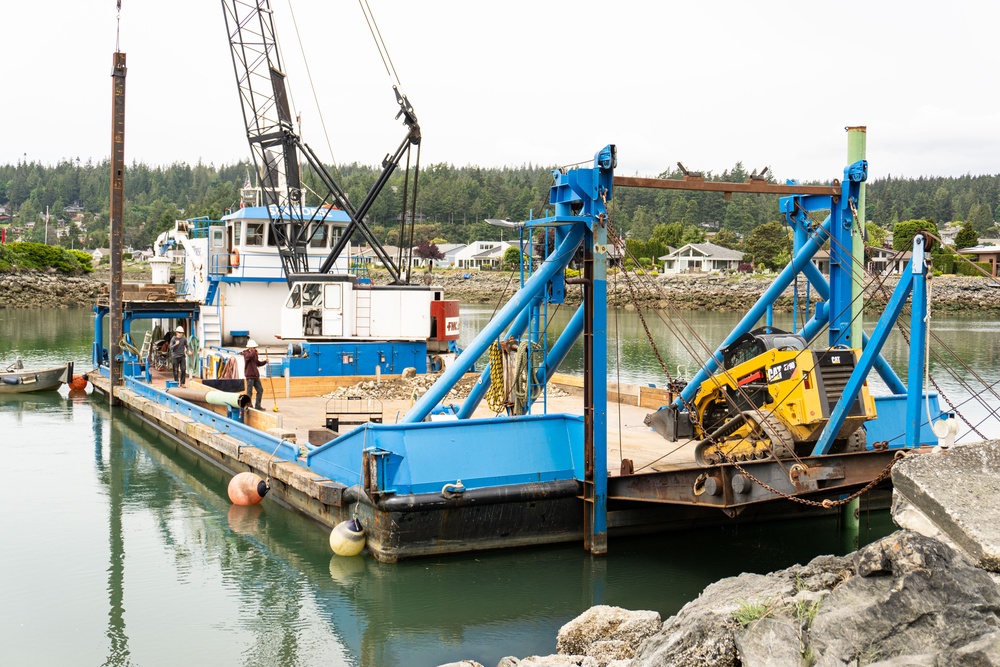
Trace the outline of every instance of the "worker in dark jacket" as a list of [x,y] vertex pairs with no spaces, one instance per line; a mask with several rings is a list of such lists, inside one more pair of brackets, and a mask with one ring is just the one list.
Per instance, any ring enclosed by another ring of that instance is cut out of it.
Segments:
[[261,403],[263,395],[263,387],[260,378],[259,367],[264,365],[268,362],[259,360],[257,348],[257,343],[251,338],[247,343],[246,347],[241,353],[244,358],[245,366],[244,372],[246,383],[246,392],[253,400],[253,390],[256,389],[256,400],[253,407],[258,410],[262,409]]
[[174,381],[179,382],[179,386],[184,387],[186,383],[186,356],[193,353],[188,346],[188,342],[182,327],[177,327],[174,335],[169,344],[169,350],[171,358],[173,375]]

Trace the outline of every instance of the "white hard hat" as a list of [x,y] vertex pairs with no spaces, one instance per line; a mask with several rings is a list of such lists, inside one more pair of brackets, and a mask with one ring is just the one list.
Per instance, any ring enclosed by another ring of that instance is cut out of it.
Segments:
[[183,327],[177,327],[175,330],[176,333],[184,333],[184,331]]
[[253,339],[249,339],[246,345],[246,349],[256,348],[259,346],[258,345]]

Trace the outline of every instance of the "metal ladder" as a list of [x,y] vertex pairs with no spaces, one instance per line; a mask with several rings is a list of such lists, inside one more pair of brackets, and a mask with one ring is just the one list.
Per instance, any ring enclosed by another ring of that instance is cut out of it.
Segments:
[[371,291],[370,286],[355,285],[355,335],[360,336],[371,336]]
[[202,305],[200,309],[200,316],[203,328],[203,339],[201,344],[204,349],[213,346],[221,346],[222,342],[222,327],[219,306]]
[[143,342],[140,348],[138,358],[140,362],[144,361],[148,361],[151,349],[152,339],[152,331],[146,331],[144,337]]

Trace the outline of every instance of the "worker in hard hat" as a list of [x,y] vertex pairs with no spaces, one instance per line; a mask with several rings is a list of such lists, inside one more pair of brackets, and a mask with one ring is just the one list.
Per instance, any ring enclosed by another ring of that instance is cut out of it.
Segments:
[[258,410],[262,409],[263,386],[260,378],[259,367],[264,365],[268,362],[259,360],[258,355],[257,344],[253,339],[249,339],[245,348],[241,353],[244,358],[244,373],[246,384],[246,393],[253,400],[254,396],[252,391],[256,390],[256,399],[254,402],[254,408]]
[[169,345],[169,349],[172,365],[173,379],[183,388],[186,384],[187,375],[186,372],[186,356],[192,353],[188,346],[188,342],[183,328],[178,326],[175,331]]

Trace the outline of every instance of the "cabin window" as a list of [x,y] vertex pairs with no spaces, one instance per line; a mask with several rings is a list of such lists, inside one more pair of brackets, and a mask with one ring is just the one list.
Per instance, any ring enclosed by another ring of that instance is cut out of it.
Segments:
[[324,295],[325,308],[328,309],[339,310],[342,305],[342,286],[338,284],[329,284],[325,286]]
[[242,236],[242,232],[243,222],[237,222],[232,225],[233,235],[233,247],[241,245]]
[[321,285],[317,283],[306,283],[302,289],[302,307],[319,306],[321,303]]
[[264,246],[265,238],[265,227],[264,223],[252,223],[248,222],[245,246],[255,246],[260,247]]
[[730,350],[725,356],[725,368],[731,369],[754,358],[766,351],[766,347],[759,341],[755,339],[749,340]]
[[285,239],[292,238],[292,223],[286,222],[280,222],[271,225],[267,245],[273,247],[280,247],[279,240],[283,234]]
[[299,308],[301,300],[301,288],[299,285],[295,285],[292,289],[286,303],[286,308],[293,309]]
[[327,247],[327,241],[329,234],[329,227],[323,223],[315,229],[309,243],[309,247],[316,248],[323,248]]

